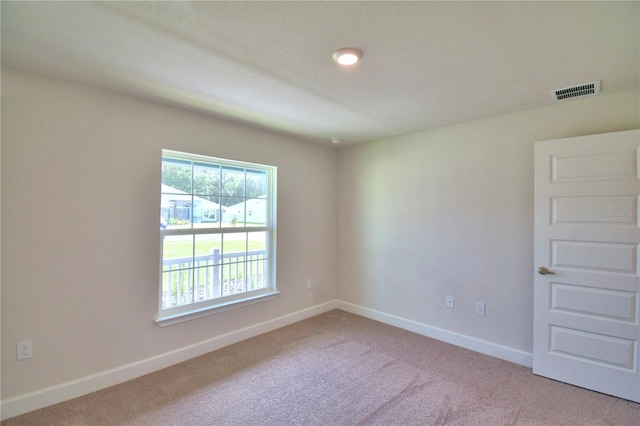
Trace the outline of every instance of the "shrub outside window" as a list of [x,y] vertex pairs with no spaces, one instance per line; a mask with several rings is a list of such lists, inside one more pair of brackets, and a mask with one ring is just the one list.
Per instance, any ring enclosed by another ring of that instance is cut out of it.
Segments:
[[158,322],[162,325],[186,316],[190,318],[274,297],[277,293],[275,285],[275,257],[276,167],[163,150],[160,217],[161,251],[160,296]]

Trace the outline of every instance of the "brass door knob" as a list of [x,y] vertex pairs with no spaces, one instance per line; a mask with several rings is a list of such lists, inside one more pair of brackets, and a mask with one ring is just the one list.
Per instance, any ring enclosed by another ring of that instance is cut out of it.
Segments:
[[542,275],[555,275],[555,273],[551,271],[547,268],[543,266],[542,266],[538,268],[538,273]]

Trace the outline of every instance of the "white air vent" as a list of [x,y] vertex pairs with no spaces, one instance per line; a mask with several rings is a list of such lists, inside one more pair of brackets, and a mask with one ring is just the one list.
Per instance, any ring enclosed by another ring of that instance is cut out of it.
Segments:
[[596,81],[573,86],[560,89],[551,90],[550,93],[554,101],[558,101],[566,99],[591,95],[600,94],[600,81]]

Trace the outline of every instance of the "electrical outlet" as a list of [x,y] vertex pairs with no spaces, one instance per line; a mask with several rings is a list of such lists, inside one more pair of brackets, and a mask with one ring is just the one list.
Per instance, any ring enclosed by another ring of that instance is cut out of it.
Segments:
[[307,279],[306,284],[306,289],[309,290],[313,288],[312,282],[311,279]]
[[445,307],[452,309],[454,308],[455,300],[454,296],[448,295],[446,297]]
[[24,341],[22,342],[18,342],[17,345],[17,358],[18,360],[22,360],[32,358],[32,342],[30,341]]
[[485,314],[485,303],[481,302],[476,302],[475,311],[476,314],[482,316],[486,315]]

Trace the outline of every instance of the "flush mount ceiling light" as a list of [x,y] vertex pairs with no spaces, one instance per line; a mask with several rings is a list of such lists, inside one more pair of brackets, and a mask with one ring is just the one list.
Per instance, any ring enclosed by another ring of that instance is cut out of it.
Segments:
[[361,50],[354,48],[342,48],[335,51],[332,57],[334,61],[341,65],[347,66],[352,65],[358,62],[362,58],[363,54]]

